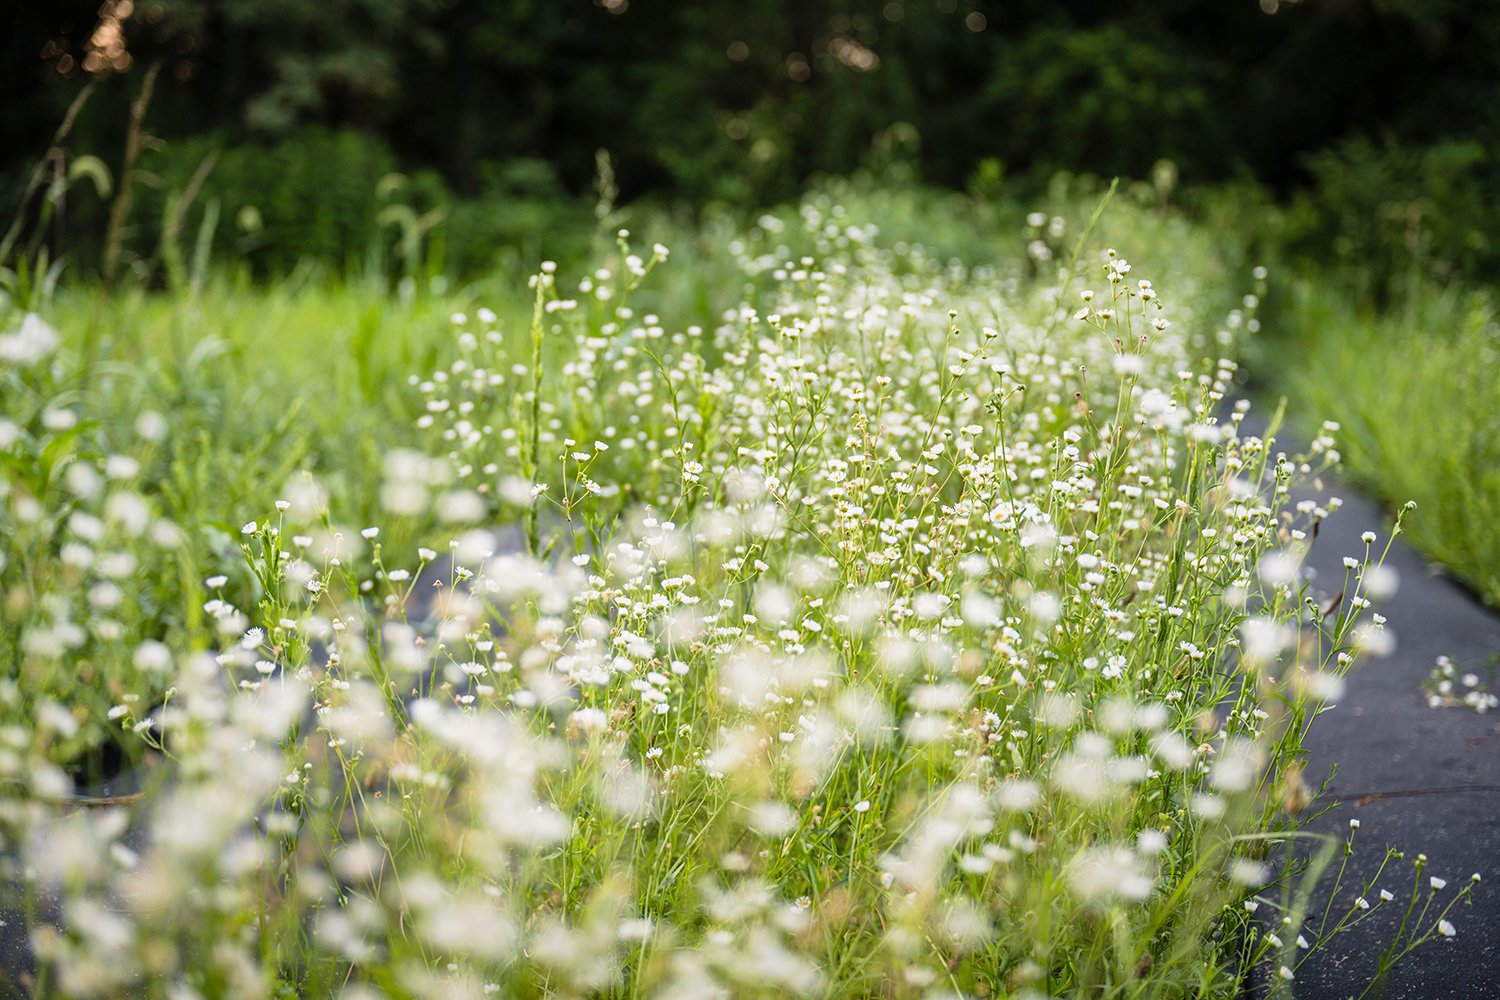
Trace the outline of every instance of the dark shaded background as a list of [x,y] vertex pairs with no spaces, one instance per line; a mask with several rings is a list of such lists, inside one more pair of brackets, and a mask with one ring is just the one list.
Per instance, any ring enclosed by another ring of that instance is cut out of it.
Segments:
[[[400,167],[412,176],[403,196],[417,208],[466,205],[494,215],[593,195],[598,151],[608,149],[620,198],[758,206],[791,197],[809,176],[900,164],[925,183],[990,191],[1033,189],[1057,170],[1146,178],[1165,159],[1188,185],[1239,183],[1287,205],[1301,192],[1312,207],[1294,228],[1305,247],[1356,258],[1380,242],[1414,244],[1441,266],[1474,272],[1500,259],[1488,236],[1500,219],[1500,9],[1493,0],[889,0],[740,0],[728,4],[657,0],[105,0],[18,4],[0,35],[0,211],[9,211],[67,106],[89,78],[100,81],[68,144],[116,165],[144,67],[159,61],[161,76],[150,111],[141,227],[151,229],[169,192],[182,190],[209,150],[222,149],[200,199],[218,198],[228,214],[252,204],[268,224],[245,246],[266,268],[360,244],[377,179]],[[540,207],[532,218],[448,233],[456,262],[467,267],[469,248],[549,226]],[[104,212],[78,194],[70,243],[81,260]],[[331,213],[321,231],[296,222]]]

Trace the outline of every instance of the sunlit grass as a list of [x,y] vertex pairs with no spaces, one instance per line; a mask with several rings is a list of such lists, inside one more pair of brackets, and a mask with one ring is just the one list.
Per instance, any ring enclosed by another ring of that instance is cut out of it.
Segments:
[[[3,551],[0,702],[12,718],[0,758],[0,860],[27,903],[60,893],[61,913],[31,917],[40,995],[743,996],[1235,997],[1256,966],[1287,983],[1306,954],[1368,913],[1349,891],[1331,920],[1306,918],[1292,850],[1313,794],[1300,769],[1303,738],[1360,653],[1384,640],[1365,612],[1390,585],[1377,539],[1350,558],[1342,602],[1326,603],[1300,575],[1301,547],[1329,508],[1287,509],[1292,484],[1324,467],[1245,432],[1230,397],[1262,274],[1235,277],[1181,221],[1139,215],[1142,242],[1159,246],[1185,292],[1103,244],[1078,211],[1039,212],[1011,224],[1008,248],[974,262],[877,230],[857,211],[868,202],[919,230],[914,202],[852,189],[822,194],[737,232],[712,223],[681,252],[628,238],[584,268],[544,265],[528,288],[489,286],[397,296],[304,281],[262,290],[210,282],[195,296],[63,294],[43,318],[5,317]],[[1448,932],[1460,887],[1413,891],[1421,913],[1390,954]],[[140,799],[81,807],[77,792],[121,757],[145,786]]]
[[1457,289],[1442,290],[1422,285],[1387,310],[1359,309],[1336,290],[1308,283],[1295,283],[1281,317],[1268,381],[1292,395],[1296,411],[1338,421],[1342,457],[1351,477],[1393,509],[1411,500],[1418,506],[1406,522],[1412,543],[1493,604],[1500,605],[1500,364],[1500,328],[1489,298]]

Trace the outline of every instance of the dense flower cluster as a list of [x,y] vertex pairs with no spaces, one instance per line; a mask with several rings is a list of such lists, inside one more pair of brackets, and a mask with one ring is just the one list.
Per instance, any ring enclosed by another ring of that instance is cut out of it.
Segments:
[[[216,565],[170,615],[130,583],[141,567],[201,566],[124,454],[58,456],[36,481],[5,480],[7,623],[20,622],[0,700],[32,706],[34,723],[3,730],[0,830],[23,862],[26,892],[63,902],[32,934],[43,973],[63,996],[132,996],[148,981],[172,996],[430,996],[540,995],[1235,996],[1246,967],[1272,955],[1292,977],[1301,924],[1262,936],[1251,913],[1280,899],[1267,841],[1295,829],[1310,797],[1297,768],[1302,736],[1361,648],[1383,641],[1378,616],[1361,624],[1385,570],[1353,559],[1344,602],[1319,601],[1298,566],[1324,507],[1290,505],[1291,483],[1315,469],[1241,428],[1247,405],[1228,403],[1236,364],[1213,357],[1252,324],[1253,297],[1220,326],[1169,299],[1113,251],[1060,268],[1034,248],[1051,281],[932,261],[917,247],[891,252],[833,205],[811,201],[794,227],[769,217],[731,247],[746,299],[711,326],[678,327],[647,305],[664,246],[637,257],[622,234],[618,262],[575,281],[542,267],[530,327],[512,328],[484,309],[453,316],[450,355],[409,385],[421,408],[411,448],[390,453],[368,479],[392,520],[432,525],[426,545],[395,552],[381,526],[347,527],[314,477],[296,477],[238,532],[241,565]],[[132,806],[69,810],[60,744],[123,726],[162,755]],[[0,423],[0,447],[47,453],[67,430],[66,410],[39,399],[27,424]],[[5,346],[11,365],[45,365],[57,340],[30,318]],[[143,449],[166,433],[159,416],[137,421]]]

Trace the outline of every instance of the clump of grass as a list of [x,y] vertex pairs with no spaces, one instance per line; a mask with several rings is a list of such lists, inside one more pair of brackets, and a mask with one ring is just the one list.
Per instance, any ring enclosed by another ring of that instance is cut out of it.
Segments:
[[1500,406],[1495,405],[1495,386],[1500,384],[1500,327],[1488,296],[1414,283],[1403,305],[1382,314],[1354,307],[1346,295],[1322,284],[1300,283],[1290,289],[1278,339],[1279,357],[1274,360],[1275,386],[1289,394],[1298,412],[1319,414],[1340,424],[1342,459],[1352,477],[1393,508],[1413,499],[1418,507],[1408,523],[1411,542],[1494,605],[1500,605]]
[[[1324,508],[1287,509],[1291,484],[1319,469],[1242,430],[1243,404],[1224,414],[1245,314],[1221,323],[1169,298],[1115,252],[977,270],[879,246],[875,231],[825,204],[807,203],[795,233],[762,224],[729,252],[746,299],[704,323],[679,323],[649,307],[648,279],[667,251],[620,252],[581,279],[544,266],[529,319],[467,306],[429,329],[435,349],[405,386],[412,423],[382,452],[289,477],[265,454],[256,506],[205,535],[201,509],[178,511],[169,545],[150,520],[174,493],[138,473],[156,439],[131,442],[76,419],[92,398],[68,389],[93,377],[31,318],[7,360],[3,532],[5,704],[17,710],[0,758],[0,822],[8,869],[29,899],[60,894],[62,913],[33,926],[38,996],[188,995],[503,996],[1238,996],[1251,967],[1268,962],[1294,978],[1309,898],[1289,853],[1312,798],[1299,766],[1305,734],[1381,624],[1364,618],[1381,558],[1350,559],[1342,602],[1312,594],[1298,564]],[[130,810],[68,808],[78,734],[132,744],[150,769]],[[174,601],[97,600],[99,567],[123,550],[152,586],[177,559]],[[1282,913],[1276,934],[1261,933],[1256,908]],[[507,543],[495,526],[519,524],[525,541]]]

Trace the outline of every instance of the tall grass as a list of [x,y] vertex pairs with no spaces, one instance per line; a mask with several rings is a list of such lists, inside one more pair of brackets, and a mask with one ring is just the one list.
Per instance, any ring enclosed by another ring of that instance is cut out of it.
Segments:
[[1394,509],[1411,499],[1417,508],[1406,523],[1413,543],[1492,604],[1500,607],[1500,329],[1490,297],[1459,288],[1416,283],[1396,306],[1384,311],[1356,307],[1347,297],[1324,285],[1301,281],[1293,285],[1277,330],[1278,355],[1270,362],[1272,383],[1292,396],[1296,411],[1337,420],[1343,460],[1354,479]]
[[[389,302],[305,286],[256,297],[211,284],[187,306],[150,297],[61,300],[50,317],[7,318],[4,379],[0,702],[15,721],[0,732],[0,861],[24,902],[39,968],[24,986],[35,996],[941,996],[1236,997],[1261,966],[1283,990],[1307,952],[1389,902],[1368,886],[1315,926],[1294,851],[1314,796],[1300,766],[1304,736],[1381,624],[1364,614],[1388,584],[1374,537],[1350,561],[1342,602],[1326,602],[1299,574],[1302,545],[1328,510],[1287,508],[1293,482],[1322,468],[1240,430],[1243,405],[1226,409],[1253,301],[1219,291],[1177,297],[1063,215],[1024,220],[1014,254],[973,264],[879,232],[827,193],[684,255],[627,242],[580,274],[550,265],[490,308],[459,293]],[[75,789],[107,766],[108,750],[138,766],[140,798],[80,803]],[[1413,891],[1420,911],[1400,949],[1452,932],[1447,916],[1469,887]]]

